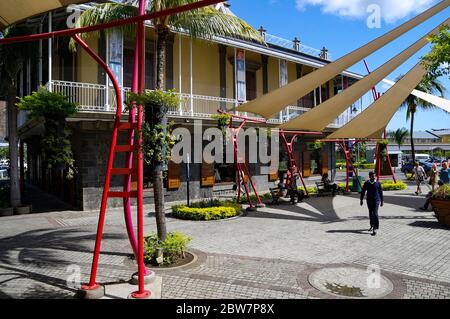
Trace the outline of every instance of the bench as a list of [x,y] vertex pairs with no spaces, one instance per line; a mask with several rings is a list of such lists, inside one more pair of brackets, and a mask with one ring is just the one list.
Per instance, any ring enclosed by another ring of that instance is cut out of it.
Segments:
[[271,205],[279,205],[279,200],[281,196],[280,195],[279,189],[278,187],[276,188],[270,188],[270,193],[272,197],[272,200]]
[[318,196],[322,196],[333,195],[333,190],[330,188],[326,188],[324,183],[322,182],[315,182],[318,195]]

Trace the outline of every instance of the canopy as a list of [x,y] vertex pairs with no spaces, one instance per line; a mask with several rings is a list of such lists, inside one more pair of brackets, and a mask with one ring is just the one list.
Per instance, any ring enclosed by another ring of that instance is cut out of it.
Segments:
[[[309,111],[286,123],[279,126],[283,129],[320,131],[323,130],[350,106],[379,82],[422,48],[428,43],[429,33],[414,44],[370,74],[347,89]],[[440,25],[431,32],[435,34],[439,31]],[[444,23],[444,25],[448,23],[450,19],[447,19]]]
[[381,134],[384,130],[400,106],[406,99],[423,78],[427,72],[420,62],[412,69],[400,80],[396,84],[377,100],[368,108],[350,122],[329,136],[330,139],[337,138],[381,138]]
[[37,15],[53,10],[68,6],[68,5],[73,4],[89,2],[85,0],[0,0],[0,29],[4,29],[4,28],[21,21],[31,17]]
[[[427,93],[417,90],[413,90],[411,94],[438,107],[447,112],[450,113],[450,100],[443,98]],[[390,85],[395,85],[395,82],[385,79],[382,81]]]
[[384,46],[446,8],[450,5],[450,0],[444,0],[416,17],[399,26],[388,33],[376,39],[330,64],[311,73],[299,79],[273,91],[261,97],[239,106],[236,110],[240,112],[247,112],[261,115],[268,119],[276,114],[289,105],[293,104],[298,100],[322,85],[322,84],[340,74],[350,67]]

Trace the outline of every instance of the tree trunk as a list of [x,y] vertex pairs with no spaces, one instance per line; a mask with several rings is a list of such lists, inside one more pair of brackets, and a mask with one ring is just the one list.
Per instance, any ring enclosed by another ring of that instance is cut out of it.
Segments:
[[[152,179],[154,190],[155,213],[158,237],[162,240],[166,240],[167,233],[165,211],[164,191],[162,177],[163,168],[162,165],[158,165],[152,169]],[[164,90],[166,55],[166,42],[169,31],[165,26],[157,26],[158,33],[157,46],[157,89]],[[167,127],[167,110],[161,108],[162,118],[162,123],[165,128]],[[165,108],[165,106],[161,106],[159,107]]]
[[410,131],[411,149],[413,164],[415,161],[415,150],[413,136],[414,124],[414,120],[415,110],[413,111],[411,111],[411,124]]
[[16,105],[16,90],[15,86],[11,86],[8,91],[7,111],[8,113],[8,134],[9,144],[10,166],[10,203],[12,207],[17,207],[21,205],[21,194],[19,177],[18,154],[18,144],[19,140],[18,138],[17,121],[18,109]]

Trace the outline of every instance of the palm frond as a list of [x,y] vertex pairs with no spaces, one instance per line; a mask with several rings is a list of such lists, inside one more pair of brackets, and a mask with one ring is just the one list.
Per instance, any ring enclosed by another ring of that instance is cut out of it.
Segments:
[[[136,6],[130,4],[116,3],[105,3],[103,4],[99,4],[83,12],[77,22],[76,27],[83,27],[101,24],[128,18],[138,15],[138,10]],[[119,29],[123,32],[125,36],[133,36],[136,31],[136,27],[134,23],[113,28],[115,29]],[[100,36],[100,31],[96,31],[92,32],[79,34],[82,39],[87,39],[90,37],[96,37]],[[69,46],[72,51],[76,51],[75,41],[72,39]],[[106,29],[106,32],[111,32],[112,29]]]

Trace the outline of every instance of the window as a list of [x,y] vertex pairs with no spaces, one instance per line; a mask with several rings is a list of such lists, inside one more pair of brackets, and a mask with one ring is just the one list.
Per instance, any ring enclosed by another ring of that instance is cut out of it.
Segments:
[[[153,42],[146,42],[145,67],[145,89],[156,89],[155,72],[155,55]],[[135,51],[134,47],[134,43],[130,42],[126,42],[124,49],[124,87],[132,87],[132,82],[133,72]]]

